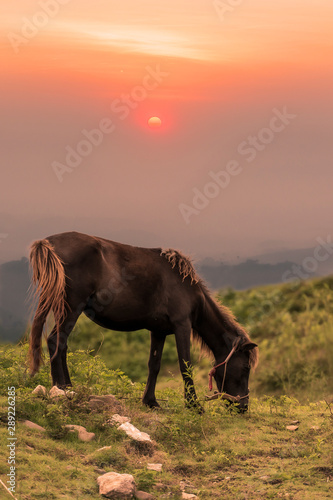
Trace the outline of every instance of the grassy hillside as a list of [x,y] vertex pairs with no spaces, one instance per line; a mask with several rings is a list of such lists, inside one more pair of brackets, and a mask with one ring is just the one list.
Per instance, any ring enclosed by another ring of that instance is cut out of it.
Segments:
[[[141,384],[133,384],[122,372],[109,370],[99,356],[93,357],[79,350],[69,358],[76,396],[73,400],[54,400],[37,398],[31,394],[32,388],[41,383],[50,388],[51,384],[48,366],[44,366],[33,380],[28,377],[24,367],[27,345],[2,349],[0,365],[0,439],[1,447],[0,478],[5,482],[8,471],[7,456],[7,386],[16,386],[16,420],[29,419],[45,428],[46,432],[28,429],[19,423],[16,428],[17,446],[17,488],[15,494],[17,500],[60,499],[98,500],[99,496],[96,479],[101,473],[111,471],[133,474],[139,488],[152,493],[155,498],[181,498],[182,488],[204,499],[266,499],[285,498],[298,500],[331,499],[333,474],[332,459],[332,442],[333,404],[324,401],[303,405],[296,400],[287,396],[252,399],[250,412],[244,416],[229,410],[219,401],[204,403],[206,413],[201,416],[184,408],[182,391],[168,388],[157,392],[163,406],[163,411],[153,411],[143,408],[139,400],[142,392]],[[133,424],[156,440],[156,448],[152,451],[137,446],[125,435],[105,424],[111,414],[100,411],[90,411],[86,405],[89,394],[116,394],[123,406],[121,412],[131,418]],[[96,434],[96,439],[88,443],[80,442],[75,435],[66,431],[65,424],[80,424]],[[147,463],[163,463],[162,473],[147,470]],[[288,430],[286,426],[299,421],[297,430]],[[0,486],[0,498],[11,498]],[[97,451],[104,446],[112,446],[107,450]],[[199,397],[203,398],[203,390],[199,388]]]
[[[206,412],[201,416],[184,408],[182,383],[178,368],[174,340],[171,336],[166,343],[162,373],[157,386],[157,395],[164,409],[154,412],[143,407],[140,402],[147,373],[149,334],[144,331],[126,334],[106,331],[82,317],[70,338],[69,367],[76,395],[73,400],[40,399],[31,394],[38,383],[50,388],[52,384],[47,362],[32,380],[26,370],[27,344],[0,347],[0,478],[5,482],[8,471],[7,456],[7,388],[16,386],[16,420],[28,419],[44,427],[45,433],[17,426],[17,500],[56,499],[99,499],[96,477],[104,471],[126,472],[134,475],[139,488],[152,493],[155,498],[181,498],[182,489],[204,499],[216,498],[253,500],[283,498],[303,500],[332,498],[333,464],[332,460],[333,388],[332,382],[333,338],[333,278],[328,278],[298,284],[262,287],[237,293],[231,290],[220,292],[219,299],[231,308],[240,322],[247,327],[260,349],[260,365],[251,380],[251,405],[248,414],[240,415],[220,401],[204,402],[210,359],[200,357],[199,348],[194,348],[196,389]],[[123,406],[122,410],[140,430],[147,432],[157,443],[155,450],[150,452],[134,445],[127,437],[105,423],[110,415],[102,411],[90,411],[86,404],[90,394],[115,394]],[[96,441],[83,443],[65,429],[66,424],[80,424],[96,434]],[[147,463],[163,463],[162,473],[147,470]],[[0,486],[0,498],[11,498]],[[96,451],[103,446],[113,446],[108,451]],[[297,430],[287,430],[290,424],[296,425]]]

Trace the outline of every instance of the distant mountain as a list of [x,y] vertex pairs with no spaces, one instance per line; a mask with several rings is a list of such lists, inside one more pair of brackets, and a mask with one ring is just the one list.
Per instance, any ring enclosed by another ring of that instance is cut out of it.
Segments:
[[25,257],[18,261],[13,261],[5,263],[0,266],[0,341],[7,341],[14,342],[21,338],[25,333],[29,316],[28,291],[30,285],[28,261]]
[[240,290],[260,285],[279,283],[283,281],[283,275],[293,269],[295,263],[288,261],[276,264],[262,263],[254,259],[249,259],[238,264],[228,264],[215,262],[210,259],[204,261],[197,266],[200,275],[214,291],[226,287],[231,287],[237,290]]
[[246,261],[234,263],[229,263],[218,261],[212,258],[207,258],[198,263],[197,267],[201,275],[213,289],[217,289],[228,286],[239,290],[266,284],[273,284],[292,279],[308,279],[320,276],[327,276],[333,274],[333,250],[326,251],[324,245],[318,245],[317,247],[309,248],[276,251],[258,255],[247,259]]

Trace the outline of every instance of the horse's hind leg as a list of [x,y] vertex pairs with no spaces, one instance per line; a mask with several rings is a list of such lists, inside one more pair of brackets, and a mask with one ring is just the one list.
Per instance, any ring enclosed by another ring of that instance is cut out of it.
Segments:
[[47,340],[51,363],[51,372],[53,384],[61,388],[64,388],[71,385],[66,359],[67,357],[67,340],[69,335],[73,329],[80,314],[78,313],[69,313],[61,325],[59,336],[59,342],[57,348],[57,334],[56,327],[53,328]]
[[157,377],[160,369],[162,353],[165,341],[165,335],[158,335],[157,333],[151,332],[151,338],[150,355],[148,365],[149,370],[148,374],[148,378],[142,401],[146,405],[152,408],[159,407],[158,403],[155,396],[155,390]]
[[62,352],[62,365],[65,381],[65,385],[68,386],[72,386],[72,385],[69,374],[67,363],[67,342],[65,348]]

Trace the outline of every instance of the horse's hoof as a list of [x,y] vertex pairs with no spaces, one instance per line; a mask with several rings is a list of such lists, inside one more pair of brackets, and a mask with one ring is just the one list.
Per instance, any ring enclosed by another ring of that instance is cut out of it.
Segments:
[[154,410],[158,410],[162,408],[161,407],[157,401],[155,400],[156,401],[144,402],[143,400],[143,404],[149,408]]
[[201,415],[205,413],[205,411],[203,407],[198,403],[188,403],[185,405],[187,409],[194,411]]

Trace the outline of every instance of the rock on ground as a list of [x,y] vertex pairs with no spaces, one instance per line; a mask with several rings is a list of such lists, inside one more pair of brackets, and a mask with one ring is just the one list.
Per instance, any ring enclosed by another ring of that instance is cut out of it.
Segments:
[[286,429],[290,431],[295,431],[300,427],[297,425],[289,425],[285,427],[287,428]]
[[26,420],[21,423],[24,425],[32,429],[38,430],[43,432],[47,431],[45,429],[37,424],[34,423],[28,420]]
[[95,439],[95,434],[91,432],[87,432],[86,428],[82,426],[76,425],[69,425],[71,424],[64,426],[67,428],[72,432],[78,431],[78,437],[81,441],[88,442],[93,441],[91,440]]
[[97,480],[99,487],[99,494],[106,496],[107,498],[124,499],[130,499],[134,496],[136,489],[135,481],[133,476],[129,474],[119,474],[115,472],[110,472],[98,477]]
[[[61,389],[60,390],[57,386],[53,386],[50,390],[49,395],[49,397],[53,399],[56,398],[65,397],[72,400],[76,393],[73,391],[65,391]],[[39,386],[42,387],[44,386]]]
[[124,431],[129,437],[136,441],[152,443],[150,436],[146,433],[140,431],[134,426],[128,422],[126,422],[118,427],[118,430]]
[[40,385],[38,385],[32,392],[32,394],[35,394],[37,396],[46,397],[47,395],[47,390],[44,386]]
[[159,464],[148,463],[147,465],[147,469],[150,470],[159,472],[162,471],[162,464],[157,463]]
[[110,423],[117,424],[121,424],[125,423],[130,422],[130,418],[129,418],[125,416],[121,416],[118,414],[114,414],[109,421]]
[[154,500],[155,498],[154,496],[148,493],[141,491],[136,491],[135,494],[135,498],[138,500]]
[[60,390],[57,386],[53,386],[50,391],[49,394],[50,398],[54,398],[65,397],[66,395],[65,391],[61,389]]
[[104,450],[112,449],[115,447],[111,446],[104,446],[104,447],[97,449],[96,452],[100,452]]

